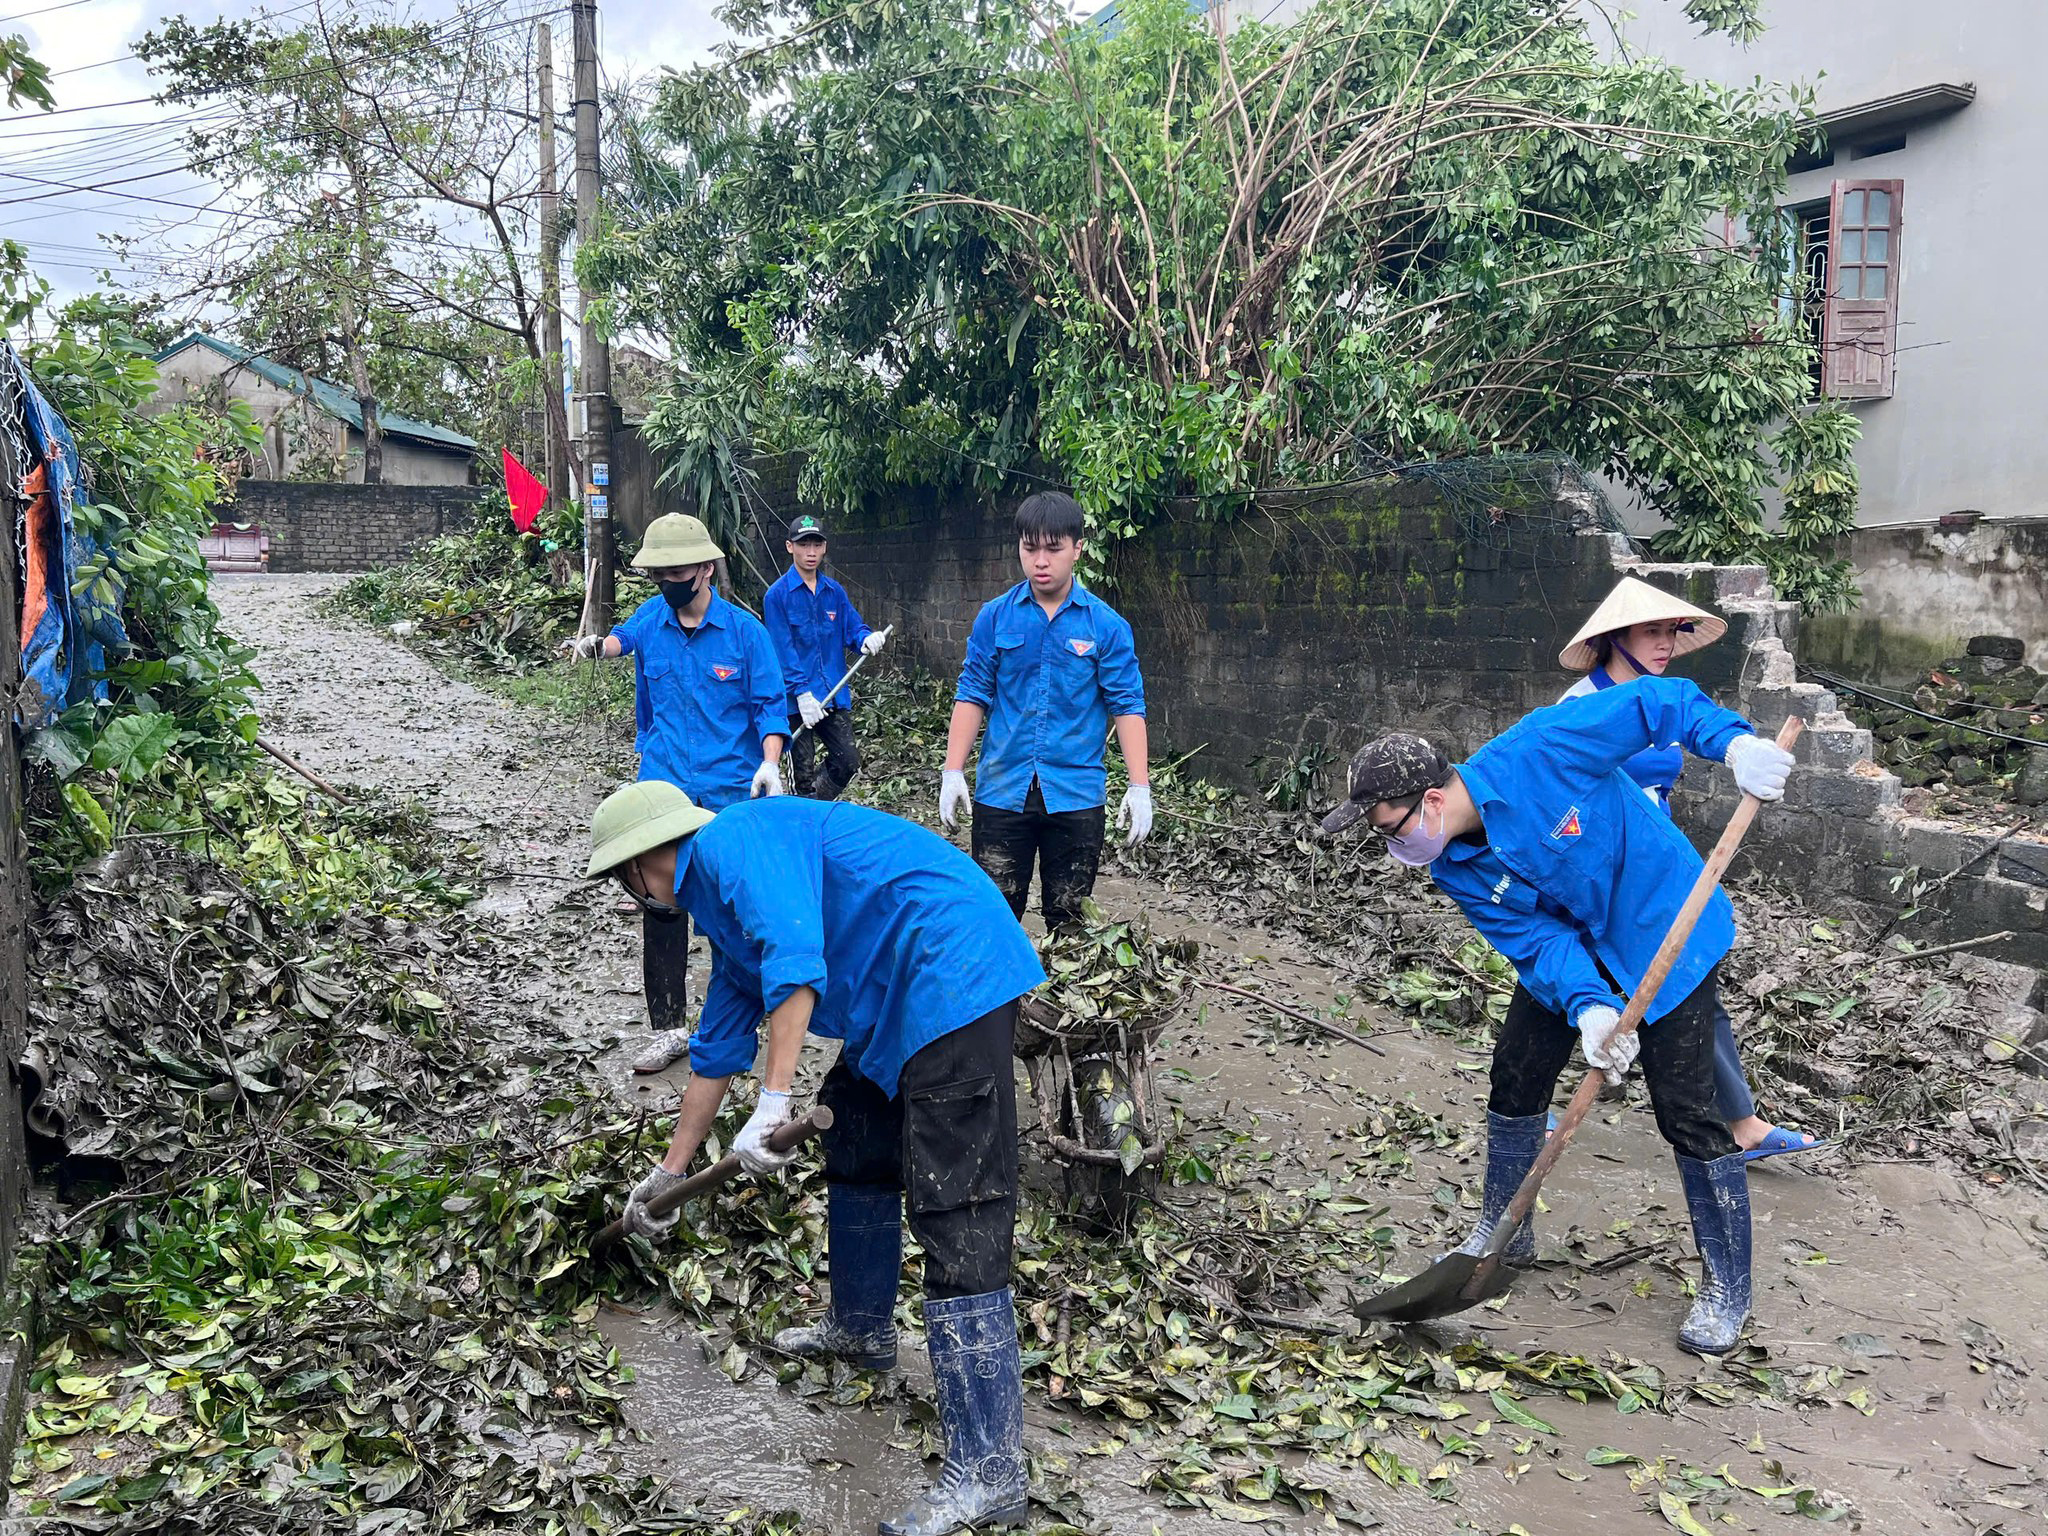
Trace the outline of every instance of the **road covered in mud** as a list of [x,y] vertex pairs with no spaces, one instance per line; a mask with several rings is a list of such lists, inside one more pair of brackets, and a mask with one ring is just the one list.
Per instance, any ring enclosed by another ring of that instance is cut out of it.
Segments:
[[[1147,867],[1105,878],[1102,905],[1203,945],[1204,972],[1256,996],[1206,988],[1163,1042],[1160,1081],[1174,1130],[1158,1209],[1118,1238],[1092,1235],[1062,1210],[1062,1177],[1030,1138],[1018,1281],[1037,1522],[1111,1532],[1198,1531],[1251,1522],[1414,1531],[1776,1530],[1822,1521],[1882,1533],[2048,1530],[2048,1411],[2037,1370],[2048,1363],[2048,1206],[2031,1184],[1958,1159],[1872,1144],[1763,1163],[1754,1172],[1757,1319],[1749,1342],[1723,1363],[1685,1356],[1673,1339],[1696,1270],[1678,1177],[1639,1091],[1600,1106],[1543,1192],[1539,1268],[1499,1302],[1424,1329],[1358,1331],[1347,1298],[1419,1270],[1464,1230],[1477,1206],[1485,1101],[1484,1019],[1426,1005],[1395,1010],[1350,949],[1311,924],[1254,926],[1195,871]],[[589,811],[632,763],[616,717],[535,709],[455,676],[385,633],[321,613],[332,578],[243,578],[216,584],[228,626],[257,650],[267,734],[321,776],[418,797],[478,901],[476,949],[446,979],[455,1008],[597,1046],[591,1070],[655,1122],[672,1108],[680,1076],[632,1081],[622,1064],[641,1029],[637,917],[579,884]],[[593,1320],[630,1372],[627,1456],[706,1509],[793,1510],[813,1528],[856,1531],[918,1482],[937,1431],[919,1351],[892,1381],[777,1360],[763,1340],[821,1303],[822,1188],[813,1172],[792,1191],[745,1190],[693,1211],[655,1262],[661,1293],[622,1291]],[[929,813],[938,756],[866,717],[882,803]],[[1258,996],[1373,1037],[1384,1058],[1298,1025]],[[1775,1108],[1824,1130],[1854,1124],[1855,1105],[1812,1100]],[[1161,809],[1195,823],[1222,814],[1167,787]],[[656,1140],[651,1128],[615,1170],[622,1194]],[[1471,991],[1483,999],[1500,981],[1480,971]]]

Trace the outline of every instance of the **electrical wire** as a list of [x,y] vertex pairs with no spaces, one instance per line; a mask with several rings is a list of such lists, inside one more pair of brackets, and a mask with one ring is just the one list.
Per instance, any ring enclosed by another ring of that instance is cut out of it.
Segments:
[[1890,700],[1866,688],[1832,676],[1816,668],[1801,666],[1800,670],[1829,688],[1867,699],[1890,709],[1916,716],[1944,727],[1958,729],[2027,748],[2048,747],[2047,743],[1936,715],[1913,705]]

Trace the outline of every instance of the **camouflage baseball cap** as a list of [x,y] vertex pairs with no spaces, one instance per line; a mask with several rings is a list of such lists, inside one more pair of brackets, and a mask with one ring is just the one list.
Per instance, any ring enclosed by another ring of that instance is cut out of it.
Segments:
[[1403,799],[1446,784],[1452,771],[1446,757],[1426,740],[1412,733],[1396,732],[1382,736],[1361,748],[1350,761],[1347,799],[1320,822],[1323,835],[1333,835],[1349,829],[1377,803]]

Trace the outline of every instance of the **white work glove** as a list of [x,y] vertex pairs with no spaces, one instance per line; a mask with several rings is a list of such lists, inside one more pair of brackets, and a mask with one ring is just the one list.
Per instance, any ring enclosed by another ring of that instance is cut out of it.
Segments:
[[792,1160],[796,1151],[776,1151],[768,1145],[768,1137],[791,1119],[789,1092],[762,1089],[754,1112],[735,1138],[732,1149],[746,1172],[758,1178],[777,1173]]
[[687,1175],[672,1173],[658,1164],[631,1190],[622,1216],[628,1231],[655,1241],[665,1238],[674,1228],[680,1216],[680,1207],[670,1211],[665,1217],[654,1217],[647,1209],[647,1204],[657,1196],[684,1182]]
[[967,804],[970,797],[968,785],[964,771],[947,769],[942,773],[942,785],[939,798],[939,815],[943,825],[950,829],[956,828],[958,812]]
[[811,692],[804,692],[797,696],[798,710],[802,724],[806,728],[814,728],[826,715],[826,709]]
[[1621,1016],[1612,1006],[1596,1005],[1583,1010],[1578,1017],[1577,1026],[1581,1034],[1583,1052],[1589,1064],[1602,1070],[1610,1086],[1619,1086],[1627,1072],[1638,1056],[1640,1043],[1634,1030],[1624,1035],[1617,1032]]
[[1781,799],[1794,763],[1794,755],[1774,743],[1750,734],[1736,736],[1730,743],[1724,757],[1739,791],[1765,801]]
[[883,649],[894,626],[888,626],[881,630],[870,632],[860,644],[861,655],[870,657],[877,654]]
[[779,764],[764,760],[754,773],[750,786],[750,798],[781,795],[784,791]]
[[1130,785],[1120,804],[1116,824],[1119,829],[1129,828],[1124,844],[1129,847],[1143,843],[1149,836],[1153,823],[1153,804],[1150,788],[1146,785]]
[[578,660],[593,660],[601,658],[606,635],[580,635],[563,640],[559,648],[560,653]]

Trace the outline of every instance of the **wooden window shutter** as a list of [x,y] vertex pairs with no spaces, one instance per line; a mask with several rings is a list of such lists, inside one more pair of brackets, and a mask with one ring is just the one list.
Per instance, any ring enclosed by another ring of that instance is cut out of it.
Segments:
[[1827,284],[1822,341],[1822,393],[1828,397],[1847,400],[1889,398],[1893,393],[1897,343],[1902,180],[1837,180],[1831,187]]

